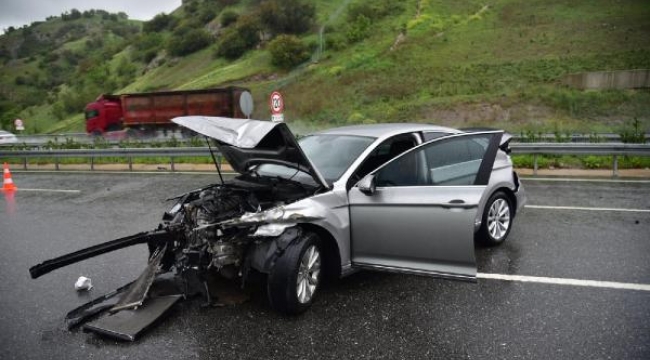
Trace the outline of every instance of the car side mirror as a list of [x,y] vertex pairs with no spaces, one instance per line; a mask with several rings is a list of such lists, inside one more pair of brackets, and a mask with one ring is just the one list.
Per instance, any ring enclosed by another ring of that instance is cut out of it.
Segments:
[[362,179],[358,182],[357,186],[360,191],[366,195],[371,195],[375,193],[376,189],[376,184],[375,177],[373,174],[369,174]]

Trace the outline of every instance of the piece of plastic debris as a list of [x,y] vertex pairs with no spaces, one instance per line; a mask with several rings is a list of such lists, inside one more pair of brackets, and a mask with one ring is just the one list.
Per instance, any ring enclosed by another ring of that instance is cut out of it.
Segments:
[[76,290],[79,291],[86,290],[86,291],[91,289],[92,288],[91,279],[83,276],[80,276],[74,285]]

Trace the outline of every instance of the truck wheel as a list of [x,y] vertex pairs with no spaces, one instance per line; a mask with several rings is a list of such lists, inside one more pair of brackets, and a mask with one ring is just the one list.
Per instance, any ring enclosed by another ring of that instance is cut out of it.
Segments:
[[310,307],[321,284],[321,274],[322,252],[320,240],[316,234],[309,232],[305,232],[294,243],[289,246],[277,260],[268,277],[267,286],[267,293],[271,306],[279,312],[290,315],[299,314]]

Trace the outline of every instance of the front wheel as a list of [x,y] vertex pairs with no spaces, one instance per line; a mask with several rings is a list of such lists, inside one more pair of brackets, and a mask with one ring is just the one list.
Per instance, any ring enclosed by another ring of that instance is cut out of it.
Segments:
[[487,245],[497,245],[505,241],[511,229],[512,225],[513,206],[509,197],[503,191],[498,191],[491,196],[486,204],[482,218],[481,226],[477,234],[477,239],[481,242]]
[[305,232],[292,244],[286,250],[277,260],[269,275],[267,283],[267,292],[271,306],[279,312],[287,314],[299,314],[310,307],[321,284],[321,274],[322,252],[319,238],[315,233]]

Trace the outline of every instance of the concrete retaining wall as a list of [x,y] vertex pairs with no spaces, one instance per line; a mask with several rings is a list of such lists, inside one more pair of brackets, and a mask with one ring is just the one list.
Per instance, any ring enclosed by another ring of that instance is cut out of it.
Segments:
[[581,89],[623,89],[650,88],[650,70],[646,69],[641,69],[637,70],[608,71],[602,72],[592,72],[567,75],[563,80],[563,83],[569,86]]

